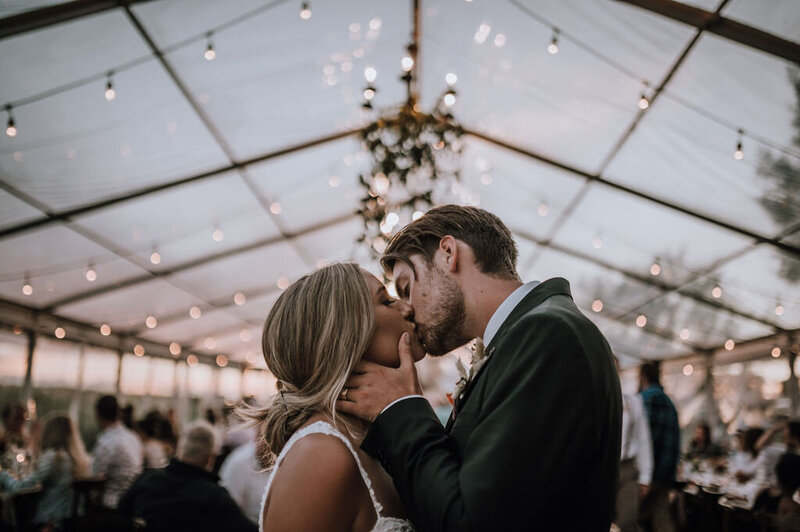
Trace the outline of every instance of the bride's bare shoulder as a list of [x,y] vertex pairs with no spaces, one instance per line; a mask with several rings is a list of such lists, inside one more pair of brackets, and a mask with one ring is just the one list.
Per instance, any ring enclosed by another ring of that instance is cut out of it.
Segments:
[[269,506],[265,511],[266,522],[282,530],[331,530],[331,523],[341,523],[351,526],[359,509],[359,497],[354,497],[363,487],[358,467],[346,444],[334,436],[323,434],[309,434],[296,442],[286,455],[275,475],[269,498]]

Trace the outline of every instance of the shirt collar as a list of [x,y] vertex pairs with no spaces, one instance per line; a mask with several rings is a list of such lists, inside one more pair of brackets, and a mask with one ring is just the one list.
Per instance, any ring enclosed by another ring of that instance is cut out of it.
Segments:
[[540,282],[538,281],[531,281],[520,286],[507,297],[491,317],[486,327],[483,337],[484,346],[488,346],[504,322],[515,308]]

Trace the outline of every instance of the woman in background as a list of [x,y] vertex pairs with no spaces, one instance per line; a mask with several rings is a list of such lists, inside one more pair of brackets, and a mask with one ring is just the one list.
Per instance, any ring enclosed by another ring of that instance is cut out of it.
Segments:
[[65,416],[55,416],[45,424],[38,454],[34,460],[32,473],[24,479],[16,479],[4,471],[0,472],[0,486],[9,492],[14,493],[40,485],[42,489],[34,520],[36,525],[47,530],[59,531],[63,529],[64,520],[70,516],[73,495],[72,484],[73,479],[88,474],[89,460],[82,441],[72,420]]

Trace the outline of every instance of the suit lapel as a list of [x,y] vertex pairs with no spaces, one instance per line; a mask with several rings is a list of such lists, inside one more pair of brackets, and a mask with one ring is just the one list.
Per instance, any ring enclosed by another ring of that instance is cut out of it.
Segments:
[[[514,308],[509,316],[503,323],[486,349],[486,357],[494,356],[495,347],[510,329],[511,325],[529,311],[538,306],[550,297],[557,295],[565,295],[571,297],[569,282],[562,278],[552,278],[538,285]],[[466,401],[479,378],[491,361],[487,360],[467,384],[459,396],[454,398],[454,405],[445,429],[449,432],[460,409]]]

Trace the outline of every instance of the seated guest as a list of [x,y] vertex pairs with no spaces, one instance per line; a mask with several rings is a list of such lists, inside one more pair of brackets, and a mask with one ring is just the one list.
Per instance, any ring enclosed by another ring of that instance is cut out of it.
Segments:
[[200,532],[204,531],[255,532],[258,526],[245,516],[226,490],[218,484],[218,477],[210,472],[219,447],[213,426],[204,421],[198,421],[189,426],[179,442],[178,455],[164,469],[149,469],[142,474],[120,501],[119,510],[121,514],[145,520],[147,532]]
[[[776,491],[778,486],[775,468],[780,457],[785,453],[796,454],[800,451],[800,421],[788,421],[777,424],[766,431],[759,439],[755,446],[759,453],[756,478],[760,482]],[[778,432],[782,432],[783,445],[776,445],[771,442]]]
[[143,453],[141,444],[136,434],[129,430],[117,420],[119,411],[118,404],[115,397],[108,395],[100,398],[95,406],[96,417],[100,432],[96,445],[93,451],[93,459],[92,474],[106,478],[102,504],[106,507],[112,509],[116,508],[119,498],[131,485],[142,470]]
[[781,498],[778,506],[777,515],[800,517],[800,504],[794,501],[793,497],[800,487],[800,456],[788,453],[781,456],[776,465],[775,471],[778,483],[781,493]]
[[698,459],[716,459],[724,455],[722,448],[711,441],[710,428],[707,423],[701,422],[695,428],[694,434],[687,452],[687,458],[691,460]]
[[249,519],[258,524],[261,507],[261,501],[267,482],[272,472],[264,469],[256,457],[256,442],[252,440],[240,446],[230,453],[223,463],[220,470],[220,484],[227,489],[231,496]]
[[755,477],[757,472],[759,462],[758,461],[759,452],[756,448],[756,444],[765,431],[756,427],[737,433],[736,440],[737,451],[732,456],[729,463],[729,469],[739,483],[744,483],[749,481]]
[[17,480],[4,471],[0,472],[0,487],[12,494],[39,485],[42,489],[33,522],[44,529],[59,530],[64,520],[70,516],[73,495],[72,482],[76,477],[87,475],[89,460],[79,435],[71,419],[65,416],[57,416],[49,420],[45,425],[37,458],[33,463],[33,472],[26,478]]
[[2,420],[3,428],[0,432],[0,468],[8,469],[15,467],[16,455],[21,451],[25,451],[29,450],[30,439],[25,429],[25,408],[20,404],[13,404],[3,407],[0,417]]
[[144,468],[158,468],[166,466],[168,461],[165,446],[160,439],[162,426],[162,415],[157,411],[153,410],[146,415],[145,419],[140,421],[137,425],[138,432],[142,440],[144,463]]

